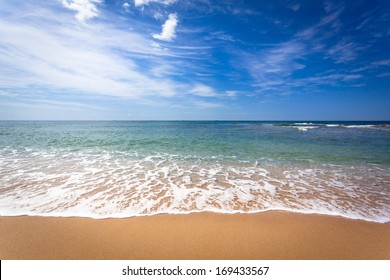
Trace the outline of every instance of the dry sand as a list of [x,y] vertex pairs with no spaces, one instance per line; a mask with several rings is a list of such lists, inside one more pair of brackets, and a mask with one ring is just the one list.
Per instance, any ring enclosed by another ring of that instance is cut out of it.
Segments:
[[0,259],[390,259],[390,224],[381,224],[329,216],[297,214],[276,211],[256,214],[237,214],[233,215],[209,213],[200,213],[185,215],[162,215],[121,219],[111,219],[97,220],[85,218],[17,217],[0,217]]

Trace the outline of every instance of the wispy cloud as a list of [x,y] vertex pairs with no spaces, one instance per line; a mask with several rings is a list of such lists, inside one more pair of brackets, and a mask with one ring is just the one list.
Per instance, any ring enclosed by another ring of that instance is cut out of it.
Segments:
[[136,7],[145,6],[143,5],[148,5],[153,2],[161,4],[168,5],[175,3],[178,0],[134,0],[134,4]]
[[154,64],[149,71],[149,73],[153,76],[158,78],[177,77],[184,75],[184,74],[182,70],[180,70],[182,67],[185,68],[185,66],[183,66],[183,63],[177,62],[173,62],[169,64],[164,60],[160,60],[156,58],[156,60]]
[[5,91],[0,91],[0,96],[12,97],[17,96],[18,96],[18,94],[12,93]]
[[225,91],[226,96],[227,96],[231,98],[233,98],[238,97],[236,96],[240,93],[237,91],[227,90],[229,91]]
[[382,73],[377,75],[377,77],[389,77],[390,76],[390,72],[385,72],[387,73]]
[[258,10],[254,9],[244,1],[236,1],[236,5],[231,4],[235,1],[220,1],[200,0],[194,1],[190,0],[186,2],[191,8],[202,12],[211,13],[217,13],[228,14],[236,16],[253,16],[262,14]]
[[371,64],[374,66],[390,66],[390,59],[386,59],[382,60],[376,61]]
[[[351,63],[357,61],[361,52],[370,47],[370,43],[363,46],[352,37],[340,36],[340,29],[342,25],[341,18],[344,10],[344,6],[332,1],[325,1],[324,7],[326,14],[318,20],[318,22],[302,30],[298,31],[286,42],[268,46],[262,46],[260,51],[243,54],[244,67],[248,70],[254,80],[253,86],[258,90],[255,91],[261,94],[269,93],[282,95],[288,92],[289,94],[302,91],[312,91],[317,89],[324,85],[333,86],[354,85],[364,77],[360,74],[354,74],[353,66]],[[386,60],[370,65],[369,68],[379,67],[379,64],[387,64]],[[329,65],[333,65],[334,69],[342,67],[341,70],[334,70],[329,71]],[[352,74],[345,74],[345,67],[349,67]],[[360,70],[365,71],[368,67],[366,66]],[[321,67],[321,63],[327,65],[327,67]],[[313,64],[314,60],[318,64]]]
[[319,22],[300,31],[294,36],[298,39],[305,40],[315,40],[315,43],[318,43],[324,40],[337,34],[341,27],[340,17],[345,7],[341,6],[336,8],[328,11],[332,12],[322,17]]
[[43,100],[22,99],[20,100],[13,100],[2,102],[0,102],[0,118],[5,119],[20,120],[31,119],[42,120],[40,119],[61,120],[100,119],[98,115],[102,116],[110,112],[110,108],[108,108],[75,102],[63,102],[59,101]]
[[326,12],[329,13],[334,10],[338,8],[338,4],[335,4],[338,2],[330,0],[325,0],[323,5]]
[[297,41],[293,40],[263,51],[253,54],[245,54],[245,64],[252,76],[257,81],[258,85],[267,86],[277,83],[276,84],[282,83],[274,80],[280,80],[291,75],[294,71],[305,68],[305,65],[298,61],[305,55],[305,48],[303,44]]
[[176,36],[176,32],[175,30],[178,23],[178,19],[176,14],[170,14],[168,18],[164,24],[162,26],[162,32],[159,34],[153,34],[153,37],[156,39],[169,42],[172,42],[173,40]]
[[390,61],[389,59],[385,59],[383,60],[374,61],[366,65],[354,69],[350,71],[353,72],[360,72],[376,70],[381,69],[388,67],[390,67]]
[[196,84],[189,92],[194,95],[202,97],[214,97],[218,96],[214,89],[209,86],[202,84]]
[[357,58],[357,52],[361,49],[363,49],[357,43],[352,41],[345,38],[344,38],[338,42],[328,50],[328,55],[337,63],[343,63],[348,62]]
[[98,12],[97,5],[103,2],[103,0],[71,0],[71,2],[66,1],[68,0],[63,0],[62,3],[65,8],[76,11],[77,12],[75,18],[82,22],[86,22],[88,20],[98,16]]
[[295,12],[297,12],[300,8],[301,4],[300,6],[300,3],[296,3],[289,6],[289,8]]
[[359,74],[332,74],[328,75],[322,75],[315,77],[311,77],[300,80],[303,82],[319,84],[323,85],[324,84],[332,85],[336,85],[341,81],[348,81],[346,82],[353,81],[359,79],[361,79],[363,76]]
[[210,33],[210,38],[215,38],[222,41],[229,42],[236,42],[237,40],[232,35],[228,34],[224,31],[215,31]]
[[75,109],[73,110],[80,109],[89,109],[102,110],[106,110],[107,108],[99,106],[92,105],[84,103],[79,102],[57,101],[53,100],[33,99],[35,100],[27,99],[20,99],[13,102],[6,102],[1,104],[5,105],[9,105],[17,107],[26,107],[26,106],[30,107],[41,108],[44,106],[50,106],[55,109],[61,108],[62,109]]

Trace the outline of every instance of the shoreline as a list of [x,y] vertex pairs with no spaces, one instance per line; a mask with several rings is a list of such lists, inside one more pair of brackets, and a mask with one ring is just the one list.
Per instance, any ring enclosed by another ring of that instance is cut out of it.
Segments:
[[180,216],[204,214],[217,215],[253,215],[271,213],[282,213],[296,215],[302,215],[331,217],[348,220],[364,222],[372,223],[377,224],[390,224],[390,220],[386,221],[372,220],[360,217],[348,217],[341,214],[333,214],[323,213],[309,212],[293,211],[282,209],[269,209],[265,210],[261,210],[252,212],[220,212],[212,210],[204,210],[185,212],[179,212],[175,213],[167,212],[159,212],[151,214],[139,214],[132,216],[104,216],[100,217],[88,216],[80,216],[72,215],[66,216],[56,215],[34,214],[20,214],[14,215],[0,214],[0,218],[23,217],[30,218],[28,217],[52,218],[67,219],[65,218],[80,219],[105,220],[116,219],[148,218],[149,217],[164,215],[173,216]]
[[208,212],[185,214],[162,214],[142,217],[95,219],[91,218],[26,216],[0,216],[0,259],[174,259],[203,259],[280,259],[284,260],[299,259],[390,259],[390,223],[380,223],[349,219],[343,217],[314,214],[303,214],[281,211],[268,211],[259,213],[245,214],[223,214]]

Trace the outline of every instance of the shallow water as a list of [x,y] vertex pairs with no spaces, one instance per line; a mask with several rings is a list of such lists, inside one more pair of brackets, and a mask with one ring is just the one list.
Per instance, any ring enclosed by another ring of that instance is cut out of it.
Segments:
[[277,209],[297,212],[339,215],[350,218],[382,222],[390,222],[390,127],[387,123],[351,122],[128,122],[0,122],[0,215],[84,216],[98,218],[149,215],[160,213],[183,213],[210,211],[226,213],[257,212]]

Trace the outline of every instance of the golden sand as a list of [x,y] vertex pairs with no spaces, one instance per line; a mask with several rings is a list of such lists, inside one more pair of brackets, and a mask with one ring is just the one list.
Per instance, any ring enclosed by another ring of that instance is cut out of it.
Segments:
[[0,217],[0,259],[390,259],[390,224],[383,224],[319,215],[296,214],[278,211],[254,214],[233,214],[198,213],[186,215],[161,215],[120,219],[59,218],[43,217]]

